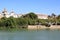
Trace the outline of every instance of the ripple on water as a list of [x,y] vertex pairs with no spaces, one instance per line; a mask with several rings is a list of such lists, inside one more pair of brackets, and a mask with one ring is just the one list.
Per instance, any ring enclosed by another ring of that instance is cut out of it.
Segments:
[[60,30],[21,30],[19,31],[10,32],[12,31],[8,32],[10,31],[0,31],[0,40],[60,40]]

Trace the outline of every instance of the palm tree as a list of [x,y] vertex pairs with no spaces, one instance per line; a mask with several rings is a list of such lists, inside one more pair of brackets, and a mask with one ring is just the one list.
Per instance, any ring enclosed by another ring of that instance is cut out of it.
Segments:
[[51,16],[54,18],[56,18],[56,16],[53,12]]
[[56,16],[53,12],[51,16],[53,18],[51,19],[55,22],[52,23],[57,24],[57,21]]

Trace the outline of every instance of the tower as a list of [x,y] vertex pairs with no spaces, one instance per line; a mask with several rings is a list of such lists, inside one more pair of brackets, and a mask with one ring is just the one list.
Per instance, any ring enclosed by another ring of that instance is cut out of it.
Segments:
[[5,7],[2,12],[5,17],[8,13]]

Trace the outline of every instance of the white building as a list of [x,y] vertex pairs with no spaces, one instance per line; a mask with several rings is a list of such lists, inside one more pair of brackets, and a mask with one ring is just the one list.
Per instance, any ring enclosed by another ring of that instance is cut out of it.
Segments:
[[48,19],[48,15],[42,14],[36,14],[38,17],[38,19]]
[[[7,17],[8,18],[12,16],[12,17],[17,18],[22,16],[23,15],[25,14],[16,14],[13,10],[9,13],[4,7],[4,9],[0,14],[0,18],[5,17]],[[42,14],[35,14],[37,15],[39,19],[48,19],[48,15]]]
[[12,16],[12,17],[17,18],[23,15],[17,14],[12,10],[10,13],[4,8],[4,9],[0,14],[0,18],[4,17],[8,18]]

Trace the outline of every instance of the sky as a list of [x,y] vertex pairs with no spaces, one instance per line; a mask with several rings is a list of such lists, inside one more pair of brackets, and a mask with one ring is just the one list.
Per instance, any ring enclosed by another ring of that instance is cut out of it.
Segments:
[[22,14],[32,12],[37,13],[51,15],[49,14],[55,13],[56,15],[60,14],[60,0],[0,0],[0,12],[5,8],[9,11],[7,12],[11,12],[12,8],[14,11],[14,12],[18,14]]

